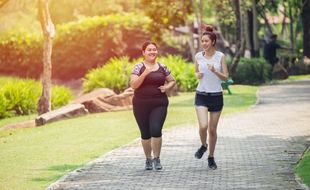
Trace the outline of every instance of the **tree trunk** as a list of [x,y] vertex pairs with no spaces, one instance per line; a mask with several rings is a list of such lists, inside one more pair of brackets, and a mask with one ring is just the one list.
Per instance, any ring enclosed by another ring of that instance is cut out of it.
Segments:
[[200,50],[201,48],[201,41],[200,41],[202,34],[202,12],[203,14],[201,6],[202,1],[200,0],[199,0],[199,4],[197,4],[195,0],[192,0],[192,4],[195,15],[195,19],[197,22],[198,27],[197,30],[199,38],[197,42],[197,49],[195,50]]
[[293,19],[294,21],[292,13],[292,8],[290,4],[290,1],[289,3],[289,8],[288,6],[289,10],[290,26],[290,36],[291,48],[291,52],[293,55],[295,44],[294,36],[293,27],[293,23],[294,25]]
[[259,57],[259,45],[258,30],[258,26],[257,13],[256,4],[256,0],[253,0],[253,5],[252,9],[253,17],[253,44],[254,52],[253,50],[254,57]]
[[284,36],[285,32],[284,34],[286,26],[286,21],[285,23],[287,16],[286,12],[286,7],[285,3],[283,3],[283,7],[284,9],[283,14],[283,18],[282,23],[281,30],[280,34],[283,40],[285,38]]
[[193,36],[192,27],[189,21],[186,21],[186,26],[187,26],[189,30],[188,32],[188,36],[187,40],[190,50],[192,61],[195,61],[195,55],[196,51],[194,45],[194,40],[195,40]]
[[252,32],[253,36],[253,57],[259,57],[259,45],[258,28],[258,22],[256,4],[256,0],[253,0],[252,11],[253,30]]
[[199,40],[198,50],[202,49],[201,48],[201,44],[202,32],[203,34],[202,29],[203,17],[204,9],[203,0],[200,0],[199,3],[199,32],[198,30],[199,37],[198,42]]
[[222,30],[222,28],[219,22],[216,23],[217,29],[219,40],[223,41],[223,45],[225,50],[225,53],[228,53],[232,58],[234,54],[230,47],[230,44],[229,43],[224,36]]
[[252,25],[250,19],[251,17],[249,16],[250,14],[248,11],[246,15],[245,13],[243,18],[244,24],[244,29],[245,45],[245,55],[243,56],[247,57],[247,56],[251,57],[251,54],[250,53],[253,48],[252,49],[251,38],[252,31],[250,29]]
[[232,76],[236,71],[238,64],[240,58],[243,52],[244,48],[245,40],[244,42],[243,32],[241,15],[240,4],[239,0],[233,0],[233,4],[235,5],[236,26],[236,52],[233,58],[232,63],[230,67],[230,72]]
[[308,57],[309,59],[310,57],[310,0],[303,0],[302,14],[303,28],[303,55]]
[[257,9],[259,13],[264,20],[266,28],[267,28],[267,34],[269,38],[271,34],[273,34],[272,28],[266,16],[264,9],[260,5],[256,4],[255,7],[256,5],[256,11]]
[[43,55],[43,66],[42,87],[42,94],[39,100],[38,105],[38,114],[40,115],[47,112],[51,111],[51,75],[52,65],[51,61],[52,49],[52,41],[55,34],[55,29],[50,16],[48,5],[48,0],[38,0],[38,10],[39,18],[44,38]]

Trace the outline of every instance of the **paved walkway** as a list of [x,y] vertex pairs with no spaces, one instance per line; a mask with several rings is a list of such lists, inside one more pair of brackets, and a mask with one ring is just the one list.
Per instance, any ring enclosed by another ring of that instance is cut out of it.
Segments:
[[138,140],[130,144],[115,150],[90,163],[86,167],[73,172],[51,185],[48,189],[67,190],[84,190],[115,189],[127,190],[132,189],[159,189],[175,190],[184,189],[214,189],[218,190],[225,189],[277,189],[281,190],[292,189],[307,189],[304,185],[300,185],[293,172],[294,166],[310,142],[310,80],[287,84],[260,87],[258,103],[246,112],[226,116],[221,118],[218,128],[218,141],[215,156],[218,166],[217,170],[209,170],[207,166],[207,160],[205,156],[200,160],[194,159],[194,153],[200,145],[198,137],[198,126],[184,126],[164,131],[162,154],[161,158],[164,169],[160,171],[144,171],[144,159],[142,149]]

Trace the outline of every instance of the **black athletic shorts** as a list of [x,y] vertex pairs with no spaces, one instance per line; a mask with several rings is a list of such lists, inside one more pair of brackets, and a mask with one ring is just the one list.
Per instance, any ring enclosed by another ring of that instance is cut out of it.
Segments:
[[218,112],[222,110],[224,104],[223,101],[223,96],[222,92],[218,92],[210,93],[196,91],[195,100],[195,105],[198,106],[202,106],[207,107],[209,112]]

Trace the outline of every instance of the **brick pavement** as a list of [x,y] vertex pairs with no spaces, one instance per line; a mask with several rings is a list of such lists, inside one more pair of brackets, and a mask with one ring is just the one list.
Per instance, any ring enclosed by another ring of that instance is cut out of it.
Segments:
[[294,166],[310,142],[310,79],[293,83],[260,87],[258,94],[258,103],[246,112],[229,115],[221,118],[218,128],[218,140],[215,155],[218,166],[217,170],[208,170],[206,155],[200,160],[194,159],[194,153],[200,145],[197,126],[181,126],[164,131],[162,153],[161,158],[164,169],[160,171],[144,171],[144,165],[145,160],[139,140],[112,151],[93,161],[83,168],[74,171],[48,187],[48,190],[84,190],[115,189],[125,190],[134,189],[165,189],[169,190],[190,189],[214,189],[218,190],[225,189],[280,189],[309,189],[304,185],[300,184],[294,173]]

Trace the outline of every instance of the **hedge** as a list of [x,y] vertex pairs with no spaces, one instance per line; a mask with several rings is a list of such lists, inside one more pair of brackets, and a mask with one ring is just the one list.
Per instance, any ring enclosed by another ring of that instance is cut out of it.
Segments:
[[[150,25],[150,19],[142,15],[124,13],[111,15],[85,18],[79,21],[56,26],[56,36],[54,40],[52,61],[53,65],[53,78],[58,79],[73,79],[83,77],[88,70],[108,61],[112,57],[118,57],[128,55],[131,59],[141,55],[140,45],[149,38],[148,29]],[[41,34],[29,34],[24,32],[16,34],[9,35],[4,38],[0,39],[0,74],[13,75],[25,78],[39,78],[42,72],[42,49],[43,43]]]

